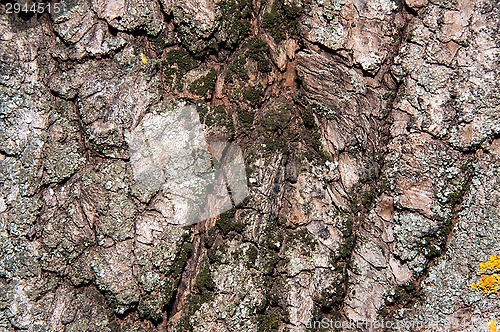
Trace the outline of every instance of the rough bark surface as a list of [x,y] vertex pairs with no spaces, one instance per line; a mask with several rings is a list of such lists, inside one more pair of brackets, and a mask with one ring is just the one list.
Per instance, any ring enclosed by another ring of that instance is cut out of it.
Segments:
[[[484,295],[469,286],[478,280],[479,263],[500,252],[500,9],[494,0],[373,0],[266,0],[152,0],[65,0],[59,13],[20,14],[6,13],[6,0],[0,4],[0,299],[0,331],[313,331],[320,320],[367,322],[392,321],[399,331],[476,331],[484,328],[500,311],[498,294]],[[201,223],[183,227],[174,219],[169,191],[140,187],[134,179],[127,136],[150,112],[174,119],[182,105],[195,105],[209,138],[237,143],[243,149],[250,194],[238,207]],[[385,329],[366,325],[357,329],[367,331]]]

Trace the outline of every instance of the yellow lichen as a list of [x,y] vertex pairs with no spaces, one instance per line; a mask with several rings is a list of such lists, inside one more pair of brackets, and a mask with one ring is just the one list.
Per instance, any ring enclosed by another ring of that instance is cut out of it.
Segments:
[[488,328],[490,332],[497,332],[496,321],[497,320],[493,319],[489,321]]
[[489,261],[480,263],[480,273],[483,273],[487,271],[495,272],[500,271],[500,256],[492,255],[489,260]]
[[484,294],[497,293],[500,289],[500,275],[494,272],[500,272],[500,256],[495,255],[491,255],[488,261],[479,263],[480,274],[484,274],[483,275],[480,280],[476,283],[471,284],[471,288],[480,291]]
[[500,276],[497,274],[493,274],[491,275],[484,275],[477,283],[473,283],[471,286],[472,288],[480,291],[485,294],[496,293],[497,293],[500,288]]
[[148,62],[148,60],[145,54],[143,53],[141,53],[140,56],[142,63],[147,64]]

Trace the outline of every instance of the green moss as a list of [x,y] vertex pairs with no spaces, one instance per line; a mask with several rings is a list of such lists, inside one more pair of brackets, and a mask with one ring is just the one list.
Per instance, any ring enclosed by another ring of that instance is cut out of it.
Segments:
[[317,299],[315,301],[320,308],[322,313],[328,313],[340,307],[343,302],[346,292],[345,286],[343,277],[339,280],[334,284],[333,284],[322,292],[321,296]]
[[352,254],[354,250],[356,242],[356,239],[354,235],[351,235],[346,238],[344,243],[342,246],[340,253],[340,258],[344,260],[348,260]]
[[293,1],[292,1],[288,4],[284,4],[283,7],[284,13],[285,11],[285,16],[289,19],[297,19],[301,17],[304,13],[307,6],[309,6],[310,2],[306,0],[307,1],[303,1],[303,6],[300,5]]
[[440,256],[441,254],[439,247],[433,244],[432,244],[430,245],[429,245],[425,248],[424,253],[425,257],[429,259],[432,259]]
[[402,285],[403,289],[409,294],[412,294],[416,292],[417,290],[417,286],[414,281],[412,281],[410,280]]
[[263,20],[263,27],[270,32],[271,36],[273,37],[276,42],[280,42],[286,38],[286,34],[283,30],[282,25],[284,20],[283,19],[281,12],[274,8],[269,12],[265,12]]
[[238,121],[241,129],[245,130],[249,130],[253,125],[254,121],[254,113],[252,110],[239,108],[241,109],[237,109],[236,114],[237,112]]
[[452,10],[456,10],[457,6],[457,1],[455,0],[440,0],[439,2],[439,6],[446,9]]
[[261,39],[252,39],[247,42],[246,46],[248,49],[247,53],[249,57],[257,62],[258,67],[258,71],[263,73],[270,72],[272,69],[270,61],[268,60],[269,48],[266,42]]
[[465,194],[465,188],[462,186],[460,186],[448,196],[448,204],[453,208],[461,204],[463,200],[463,198]]
[[313,110],[309,107],[304,107],[301,111],[300,115],[303,123],[305,132],[304,136],[311,138],[305,141],[305,146],[306,150],[304,155],[308,161],[318,161],[324,163],[327,161],[332,161],[332,157],[324,147],[321,141],[321,133],[316,123]]
[[313,307],[311,311],[312,317],[306,325],[306,331],[316,332],[321,331],[327,332],[338,331],[345,331],[341,329],[330,329],[326,324],[321,324],[322,318],[327,318],[331,321],[345,321],[345,318],[337,308],[332,308],[332,310],[324,310],[316,303]]
[[306,151],[305,156],[308,161],[319,161],[320,163],[324,163],[327,161],[332,161],[332,157],[330,153],[325,149],[321,141],[321,133],[317,130],[313,130],[315,131],[310,131],[308,137],[310,137],[310,140],[306,141]]
[[186,50],[181,48],[177,49],[173,49],[166,54],[165,59],[162,63],[162,69],[166,82],[170,85],[175,83],[174,87],[178,90],[182,89],[182,79],[187,72],[195,68],[199,65],[199,62],[194,59]]
[[258,331],[275,331],[284,323],[288,323],[290,320],[288,312],[286,308],[287,303],[283,296],[286,292],[285,285],[285,278],[279,275],[268,275],[264,277],[262,284],[265,292],[265,298],[256,309],[257,315],[254,316],[258,327]]
[[274,105],[267,109],[267,113],[263,115],[262,119],[259,123],[256,131],[261,143],[265,145],[266,150],[271,152],[278,151],[285,151],[288,147],[288,143],[291,139],[290,123],[291,119],[291,108],[294,106],[287,103],[278,102]]
[[286,38],[298,36],[299,30],[297,20],[303,13],[304,9],[296,5],[285,5],[283,0],[275,0],[270,10],[264,14],[263,22],[263,26],[271,35],[276,42],[279,42],[286,39]]
[[252,244],[246,252],[249,266],[255,260],[254,266],[263,274],[261,281],[262,288],[265,298],[254,308],[256,313],[254,318],[259,331],[277,331],[280,326],[290,321],[286,305],[286,300],[283,296],[286,292],[286,278],[276,272],[276,267],[283,263],[279,254],[281,246],[284,241],[283,233],[279,229],[278,225],[279,221],[274,217],[270,217],[263,226],[259,242],[256,248]]
[[383,175],[379,178],[378,183],[378,190],[380,193],[384,193],[389,194],[391,193],[390,183],[386,175]]
[[246,258],[247,266],[248,268],[255,267],[255,264],[258,257],[258,251],[256,247],[252,245],[250,245],[246,252]]
[[363,210],[369,210],[372,206],[375,201],[376,197],[380,194],[379,188],[374,187],[374,182],[369,182],[375,179],[371,179],[369,180],[364,180],[365,184],[361,184],[359,183],[353,186],[349,193],[351,209],[355,215]]
[[194,293],[189,295],[186,301],[185,310],[183,313],[182,317],[179,321],[177,326],[178,330],[183,332],[186,331],[193,331],[193,327],[191,324],[189,319],[196,313],[203,304],[209,302],[213,300],[213,293],[198,294],[194,294]]
[[258,247],[258,268],[263,274],[268,275],[272,275],[276,267],[280,260],[279,254],[278,254],[284,239],[283,233],[279,230],[278,225],[278,220],[275,218],[270,218],[265,225],[261,231],[261,235],[260,240]]
[[446,242],[450,233],[452,232],[453,228],[453,218],[450,216],[451,217],[447,218],[439,229],[436,235],[437,235],[438,240],[441,244],[442,245],[446,244]]
[[271,72],[272,68],[271,63],[267,58],[263,57],[258,60],[258,67],[257,67],[259,72],[264,73]]
[[378,314],[386,315],[390,312],[389,308],[409,307],[415,303],[419,298],[419,292],[417,286],[414,281],[410,280],[404,284],[396,287],[392,290],[390,294],[386,295],[385,300],[385,307],[383,311]]
[[185,49],[179,48],[181,49],[176,49],[172,50],[166,54],[166,64],[171,65],[176,64],[178,70],[182,72],[186,72],[194,68],[198,65],[198,61],[194,60],[194,59]]
[[269,218],[262,231],[261,241],[260,243],[261,247],[266,248],[273,251],[279,251],[280,246],[276,243],[283,243],[283,237],[282,233],[280,233],[278,225],[278,218]]
[[460,180],[456,180],[456,182],[452,182],[453,188],[454,189],[447,197],[447,202],[443,204],[445,209],[446,208],[450,210],[450,214],[442,223],[442,224],[436,233],[434,234],[435,240],[439,247],[443,248],[446,246],[449,236],[453,230],[453,215],[457,213],[458,210],[464,199],[467,190],[468,184],[471,180],[473,175],[473,166],[469,163],[465,163],[461,168],[463,175]]
[[197,292],[203,293],[207,291],[212,291],[215,289],[215,285],[211,275],[210,269],[208,264],[206,263],[205,263],[198,273],[195,283],[195,287]]
[[198,107],[198,112],[201,123],[205,125],[209,128],[217,127],[224,128],[227,133],[232,137],[235,132],[235,128],[231,114],[228,113],[224,105],[219,105],[212,108],[201,106]]
[[218,220],[216,224],[217,226],[221,231],[224,235],[228,235],[231,232],[242,233],[245,228],[244,224],[235,220],[235,209],[230,209],[232,210],[227,211],[220,215]]
[[263,117],[261,124],[266,130],[271,130],[278,131],[279,134],[281,134],[289,128],[290,121],[291,117],[290,112],[290,108],[294,106],[286,103],[284,104],[279,104],[269,110],[265,117]]
[[257,331],[262,332],[278,331],[278,329],[283,321],[285,317],[284,316],[284,310],[282,309],[274,308],[264,314],[262,314],[257,316]]
[[217,231],[216,233],[216,228],[211,228],[208,232],[205,238],[204,244],[206,248],[211,248],[213,245],[216,239]]
[[248,81],[249,79],[248,73],[245,67],[247,59],[244,55],[240,54],[231,61],[228,66],[228,70],[227,75],[229,84],[234,82],[234,78],[235,76],[244,81]]
[[385,104],[383,109],[382,110],[382,118],[386,118],[389,114],[392,108],[393,103],[394,105],[395,94],[392,92],[386,92],[381,96],[383,101],[385,101]]
[[219,3],[220,13],[219,20],[221,34],[226,35],[222,39],[223,47],[229,49],[234,49],[242,39],[249,35],[251,26],[250,22],[250,18],[252,11],[252,1],[248,0],[224,0]]
[[311,108],[303,108],[301,112],[301,115],[302,121],[304,125],[307,129],[313,129],[317,127],[316,122],[314,115],[314,113]]
[[361,197],[361,201],[364,207],[365,207],[368,209],[370,208],[374,200],[375,196],[375,192],[371,190],[366,190],[368,191],[363,192]]
[[259,85],[255,87],[251,86],[248,87],[243,90],[243,98],[254,108],[260,105],[262,98],[264,94],[264,88],[259,83]]
[[308,229],[300,229],[300,230],[293,232],[288,233],[290,241],[293,243],[297,244],[299,243],[304,245],[303,249],[305,249],[305,253],[309,253],[315,250],[316,250],[317,241],[315,240],[307,230]]
[[223,242],[224,243],[222,243],[216,247],[211,247],[211,248],[207,250],[207,257],[209,258],[209,262],[212,264],[219,264],[223,261],[225,253],[227,252],[227,244]]
[[280,259],[278,253],[275,249],[270,246],[266,246],[259,249],[259,261],[258,268],[263,274],[268,275],[272,275]]
[[453,218],[450,216],[443,221],[441,225],[437,231],[429,234],[420,240],[419,250],[427,259],[431,260],[441,256],[441,248],[444,248],[446,245],[450,234],[453,230]]
[[352,221],[348,216],[345,220],[345,221],[342,226],[341,231],[344,237],[348,237],[352,235],[353,233],[353,223]]
[[472,174],[474,170],[474,166],[472,162],[470,161],[468,161],[460,166],[460,169],[462,173],[471,175]]
[[148,35],[147,37],[148,39],[154,47],[155,51],[159,53],[161,53],[164,49],[170,45],[172,45],[172,43],[168,38],[167,34],[163,30],[162,32],[155,36]]
[[192,83],[189,88],[189,91],[194,94],[210,99],[213,89],[214,91],[217,75],[217,71],[212,69],[204,76],[199,78]]
[[203,304],[213,301],[214,295],[215,285],[213,280],[211,274],[208,262],[204,262],[196,278],[193,290],[188,296],[182,318],[179,322],[177,327],[182,331],[189,331],[193,329],[189,320]]
[[[252,38],[244,44],[242,53],[233,58],[228,65],[227,76],[227,81],[230,83],[235,83],[234,79],[238,78],[246,83],[249,79],[247,70],[245,67],[248,59],[250,59],[257,62],[257,68],[259,72],[266,73],[272,71],[272,65],[268,58],[269,51],[269,47],[262,39]],[[260,87],[260,91],[264,88]]]
[[187,262],[187,260],[191,253],[192,249],[192,244],[190,243],[184,243],[176,256],[176,260],[174,264],[171,269],[171,274],[173,278],[177,278],[181,274],[185,267]]

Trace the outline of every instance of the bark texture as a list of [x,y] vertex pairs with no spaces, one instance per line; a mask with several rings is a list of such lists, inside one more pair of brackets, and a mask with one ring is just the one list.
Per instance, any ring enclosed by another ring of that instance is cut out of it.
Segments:
[[[479,263],[500,252],[500,10],[495,0],[326,0],[317,2],[306,0],[139,0],[65,0],[59,13],[7,14],[4,0],[0,6],[0,277],[0,331],[312,331],[320,320],[365,322],[392,321],[399,331],[476,331],[484,328],[500,311],[498,294],[485,295],[469,286],[478,280]],[[182,228],[173,212],[171,192],[140,186],[134,178],[127,135],[152,113],[174,121],[181,107],[195,105],[209,139],[233,142],[243,149],[250,195],[234,209],[203,222]],[[385,330],[365,325],[359,331]]]

